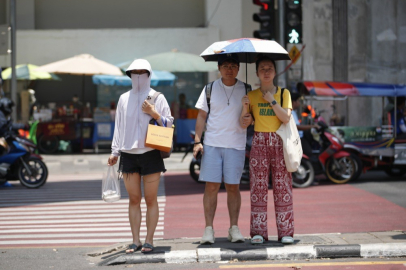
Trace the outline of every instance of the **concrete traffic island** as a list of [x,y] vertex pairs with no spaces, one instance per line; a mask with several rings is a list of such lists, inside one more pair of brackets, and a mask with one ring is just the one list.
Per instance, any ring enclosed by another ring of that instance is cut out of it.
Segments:
[[99,265],[133,264],[152,263],[214,263],[224,261],[294,260],[299,260],[329,258],[339,258],[358,257],[363,258],[386,257],[399,257],[406,256],[406,231],[387,231],[385,232],[345,233],[301,235],[295,235],[295,242],[291,245],[283,245],[274,237],[270,237],[268,242],[258,245],[251,245],[248,238],[244,243],[231,243],[225,238],[216,238],[216,243],[211,245],[201,245],[198,238],[187,238],[155,240],[155,249],[152,253],[144,254],[139,251],[126,255],[125,250],[128,243],[121,243],[88,254],[86,255],[99,258]]

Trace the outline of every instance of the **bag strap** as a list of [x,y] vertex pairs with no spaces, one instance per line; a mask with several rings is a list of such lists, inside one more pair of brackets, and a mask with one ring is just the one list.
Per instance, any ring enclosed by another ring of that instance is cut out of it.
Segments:
[[208,108],[207,119],[210,112],[210,103],[212,88],[214,82],[215,81],[211,82],[207,84],[205,90],[206,88],[206,97]]
[[246,96],[248,93],[248,92],[252,91],[252,86],[250,84],[244,83],[245,88],[246,92]]
[[152,96],[152,98],[149,94],[149,98],[150,96],[151,98],[148,102],[152,104],[150,105],[154,105],[158,96],[163,93],[156,91],[155,92]]
[[[152,96],[152,98],[149,94],[148,98],[149,96],[150,98],[148,102],[152,105],[155,105],[157,97],[161,94],[163,93],[156,91],[155,92]],[[161,117],[163,126],[166,127],[167,125],[167,121],[165,117]],[[152,118],[150,121],[150,123],[153,121],[155,125],[158,125],[156,120]]]
[[[208,108],[207,118],[206,121],[207,121],[210,111],[210,103],[212,88],[214,81],[209,83],[205,86],[206,93],[206,97]],[[250,84],[244,83],[246,93],[247,95],[249,91],[252,91],[252,86]]]
[[285,88],[281,88],[281,97],[280,95],[281,104],[280,102],[282,109],[283,107],[283,95]]

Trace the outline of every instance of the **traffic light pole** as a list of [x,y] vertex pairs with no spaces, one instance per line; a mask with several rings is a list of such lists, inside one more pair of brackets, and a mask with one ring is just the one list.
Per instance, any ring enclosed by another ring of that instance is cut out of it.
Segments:
[[[16,105],[17,103],[17,90],[16,69],[15,70],[16,62],[16,2],[15,0],[11,0],[10,3],[10,16],[11,38],[11,67],[12,71],[11,82],[11,101],[12,99]],[[17,119],[17,109],[16,106],[13,110],[12,114],[12,118],[15,122]]]
[[[285,47],[285,41],[284,16],[284,0],[278,0],[278,7],[279,27],[279,42],[281,46]],[[278,85],[282,87],[286,87],[287,85],[287,79],[286,72],[281,74],[278,78]],[[278,72],[282,72],[286,67],[286,61],[277,61],[277,68]]]

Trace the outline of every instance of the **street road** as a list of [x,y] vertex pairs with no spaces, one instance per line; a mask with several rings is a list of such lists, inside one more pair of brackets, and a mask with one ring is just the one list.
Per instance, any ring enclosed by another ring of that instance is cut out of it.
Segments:
[[[0,248],[15,247],[107,246],[119,242],[126,242],[131,240],[127,217],[128,196],[122,183],[122,199],[118,202],[110,204],[104,202],[100,199],[101,185],[101,174],[84,174],[80,175],[70,175],[51,176],[48,182],[39,189],[26,189],[17,182],[12,182],[14,187],[0,189]],[[399,230],[406,230],[406,208],[405,201],[406,181],[391,180],[382,173],[374,172],[363,176],[354,184],[338,185],[325,181],[305,189],[294,189],[295,234],[336,233]],[[165,173],[161,181],[159,193],[160,218],[155,237],[160,238],[200,237],[204,228],[204,217],[202,204],[204,185],[194,182],[186,172]],[[217,236],[226,237],[229,226],[225,190],[220,190],[214,226]],[[241,185],[242,203],[239,225],[243,235],[249,236],[249,185]],[[272,200],[269,202],[269,233],[274,236],[276,232]],[[143,226],[140,234],[145,235],[147,229]],[[145,214],[145,206],[143,202],[142,209]]]
[[[122,185],[122,200],[116,203],[108,204],[101,200],[101,173],[51,175],[49,181],[39,189],[26,189],[17,182],[12,182],[13,188],[0,188],[0,254],[4,259],[0,260],[0,269],[18,269],[35,265],[45,265],[44,269],[64,269],[56,265],[74,265],[73,269],[84,269],[88,267],[95,267],[94,262],[83,254],[93,251],[95,247],[105,247],[117,242],[130,242],[131,236],[127,216],[128,197]],[[324,181],[305,189],[294,189],[295,229],[296,234],[406,230],[406,207],[405,203],[406,181],[391,179],[381,172],[369,172],[354,184],[338,185]],[[160,186],[159,194],[160,216],[156,238],[200,237],[204,228],[204,221],[202,203],[204,184],[199,184],[193,181],[186,172],[170,172],[165,174]],[[302,269],[381,269],[405,269],[404,260],[386,260],[378,264],[373,264],[366,260],[351,260],[348,265],[320,264],[324,261],[315,261],[316,265],[306,267],[302,265]],[[225,237],[229,226],[225,190],[219,192],[218,207],[214,226],[217,237]],[[241,185],[242,203],[239,225],[244,236],[249,237],[249,185]],[[173,265],[154,267],[150,265],[143,265],[143,269],[199,269],[240,268],[239,263],[226,265],[212,264],[183,265],[177,268]],[[292,269],[292,265],[269,266],[269,262],[251,262],[253,269]],[[276,235],[272,200],[269,202],[269,235]],[[14,267],[1,267],[6,264]],[[145,234],[144,226],[141,234]],[[243,266],[248,269],[246,262]],[[77,247],[73,249],[65,247]]]
[[[41,189],[26,189],[17,182],[13,182],[13,187],[0,190],[0,248],[11,247],[53,247],[76,246],[106,246],[120,242],[126,242],[131,240],[131,233],[128,221],[128,197],[122,180],[121,182],[122,198],[119,202],[107,203],[101,200],[101,174],[96,175],[72,176],[70,180],[65,177],[52,177]],[[160,216],[155,236],[159,238],[163,238],[165,198],[164,181],[161,181],[158,193],[158,201],[160,209]],[[145,223],[145,203],[143,199],[141,205],[143,217]],[[146,226],[141,226],[141,235],[146,235]]]
[[[320,181],[318,185],[303,189],[294,189],[293,194],[294,198],[295,234],[337,233],[397,230],[406,230],[406,208],[405,204],[406,181],[392,180],[381,172],[371,172],[362,176],[358,182],[354,184],[338,185],[326,180]],[[168,174],[165,178],[167,206],[165,216],[165,238],[190,237],[201,237],[204,229],[204,219],[202,203],[204,184],[198,184],[189,178],[188,173],[180,174]],[[229,225],[225,190],[219,192],[218,206],[214,224],[216,235],[226,237]],[[249,219],[250,215],[249,190],[249,185],[241,185],[242,206],[239,221],[239,225],[243,235],[249,236]],[[270,198],[268,209],[268,219],[269,235],[276,235],[273,202]],[[376,175],[380,176],[382,181],[377,181]]]

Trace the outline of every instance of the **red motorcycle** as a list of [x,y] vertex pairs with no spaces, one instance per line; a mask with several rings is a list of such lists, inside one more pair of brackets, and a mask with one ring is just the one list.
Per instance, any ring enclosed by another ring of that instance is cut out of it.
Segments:
[[329,180],[335,183],[340,184],[346,183],[355,177],[357,173],[357,162],[360,162],[359,158],[355,155],[343,149],[344,142],[340,139],[328,131],[328,126],[323,122],[321,121],[317,123],[321,128],[317,130],[313,130],[313,135],[310,131],[306,131],[304,134],[305,139],[310,140],[313,149],[312,154],[310,157],[303,155],[301,166],[299,167],[298,171],[293,173],[293,182],[302,187],[309,186],[313,181],[315,175],[321,174],[325,174]]

